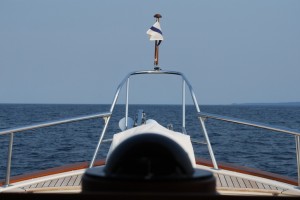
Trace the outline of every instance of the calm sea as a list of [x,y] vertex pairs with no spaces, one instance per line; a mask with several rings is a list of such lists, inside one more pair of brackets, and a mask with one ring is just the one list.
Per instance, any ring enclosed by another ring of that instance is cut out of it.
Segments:
[[[67,164],[91,160],[95,148],[103,125],[102,118],[34,130],[15,134],[12,163],[12,175],[17,175]],[[295,147],[295,140],[294,136],[238,125],[207,119],[206,125],[217,161],[221,161],[254,168],[296,178],[297,174]],[[110,105],[58,105],[0,104],[0,130],[36,123],[83,115],[109,111]],[[201,111],[234,117],[282,126],[300,130],[300,106],[264,106],[230,105],[226,106],[200,106]],[[129,115],[133,118],[138,109],[143,109],[146,113],[148,119],[154,119],[162,125],[166,126],[171,123],[175,130],[181,131],[181,106],[173,105],[134,105],[129,107]],[[202,131],[193,106],[187,106],[186,111],[188,115],[186,119],[187,132],[191,135],[192,139],[204,141]],[[0,136],[0,179],[5,178],[6,164],[9,135]],[[124,106],[118,105],[110,122],[108,132],[104,139],[110,139],[113,133],[119,132],[118,121],[124,116],[125,110]],[[209,158],[207,146],[199,144],[193,144],[197,157]],[[101,148],[97,158],[104,158],[108,150],[110,143],[105,143]]]

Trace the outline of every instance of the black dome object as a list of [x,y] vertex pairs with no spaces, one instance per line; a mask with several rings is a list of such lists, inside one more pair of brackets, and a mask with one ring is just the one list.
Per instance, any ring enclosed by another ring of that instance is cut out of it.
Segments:
[[138,179],[173,179],[188,178],[193,176],[194,169],[187,153],[181,146],[171,139],[165,136],[151,133],[145,133],[128,138],[116,147],[109,157],[105,167],[104,172],[107,177]]
[[188,155],[179,144],[165,136],[151,133],[146,133],[139,135],[130,137],[117,146],[112,152],[107,161],[106,166],[100,166],[87,169],[82,179],[82,192],[96,194],[108,194],[123,198],[124,194],[131,196],[153,194],[157,195],[162,194],[183,195],[181,194],[202,195],[216,195],[216,180],[211,172],[195,168],[194,169]]

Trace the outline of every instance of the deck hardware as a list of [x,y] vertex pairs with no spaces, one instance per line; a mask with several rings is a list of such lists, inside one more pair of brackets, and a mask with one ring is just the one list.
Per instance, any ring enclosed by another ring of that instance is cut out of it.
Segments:
[[173,123],[172,125],[171,123],[167,125],[167,127],[169,130],[173,130]]
[[204,122],[207,121],[207,117],[201,117]]
[[145,112],[141,109],[139,109],[135,117],[134,124],[135,127],[146,123],[146,116]]
[[103,117],[104,123],[105,125],[107,123],[108,119],[108,117]]

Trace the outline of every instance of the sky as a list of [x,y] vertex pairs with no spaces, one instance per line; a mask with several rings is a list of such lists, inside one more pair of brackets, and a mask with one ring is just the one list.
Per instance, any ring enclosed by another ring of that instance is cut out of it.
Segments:
[[[113,100],[116,89],[122,79],[130,72],[138,70],[153,70],[154,43],[148,39],[146,32],[155,22],[153,15],[159,12],[162,16],[161,23],[164,40],[161,45],[159,65],[164,70],[180,71],[187,77],[192,85],[199,104],[265,103],[292,102],[300,102],[300,0],[187,0],[183,1],[167,0],[135,0],[121,1],[109,0],[105,1],[91,0],[0,0],[0,103],[43,103],[84,104],[110,104]],[[130,93],[129,102],[137,104],[181,104],[181,82],[180,77],[164,76],[141,76],[130,79]],[[122,91],[118,103],[124,103],[126,92]],[[187,102],[191,103],[191,96],[187,94]]]

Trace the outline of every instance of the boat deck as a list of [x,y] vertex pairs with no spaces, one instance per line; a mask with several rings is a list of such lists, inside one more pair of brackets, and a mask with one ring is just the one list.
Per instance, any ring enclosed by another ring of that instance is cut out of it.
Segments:
[[[79,175],[65,176],[67,177],[58,178],[51,180],[41,182],[21,187],[21,189],[27,191],[39,189],[45,189],[49,188],[53,189],[58,188],[68,188],[72,189],[71,187],[77,187],[81,188],[81,182],[83,174],[77,174]],[[76,188],[72,188],[74,189]]]
[[[243,195],[253,194],[260,195],[272,195],[276,196],[281,195],[300,195],[300,191],[294,186],[276,181],[271,181],[271,180],[254,176],[226,170],[214,170],[208,166],[197,165],[197,168],[205,169],[213,172],[216,180],[217,191],[221,194],[227,194],[232,195],[236,194]],[[77,170],[44,177],[35,179],[22,181],[17,184],[13,184],[11,192],[21,192],[44,193],[77,193],[81,192],[81,184],[82,176],[85,170],[81,169],[82,170]]]
[[[216,179],[217,188],[220,190],[225,189],[231,189],[235,188],[242,189],[249,189],[272,190],[282,192],[286,190],[287,189],[282,188],[272,185],[255,181],[249,180],[247,179],[234,176],[226,175],[222,174],[214,173],[214,175]],[[25,191],[33,191],[39,189],[44,189],[48,188],[50,189],[59,188],[66,187],[64,188],[71,187],[81,187],[81,184],[82,174],[77,174],[79,175],[65,176],[67,177],[57,178],[52,180],[44,181],[37,183],[25,186],[19,188]]]
[[219,188],[240,188],[247,189],[245,188],[251,189],[255,189],[272,190],[276,190],[283,191],[284,189],[282,188],[267,184],[255,181],[250,180],[243,178],[232,176],[220,174],[215,174],[217,186]]

